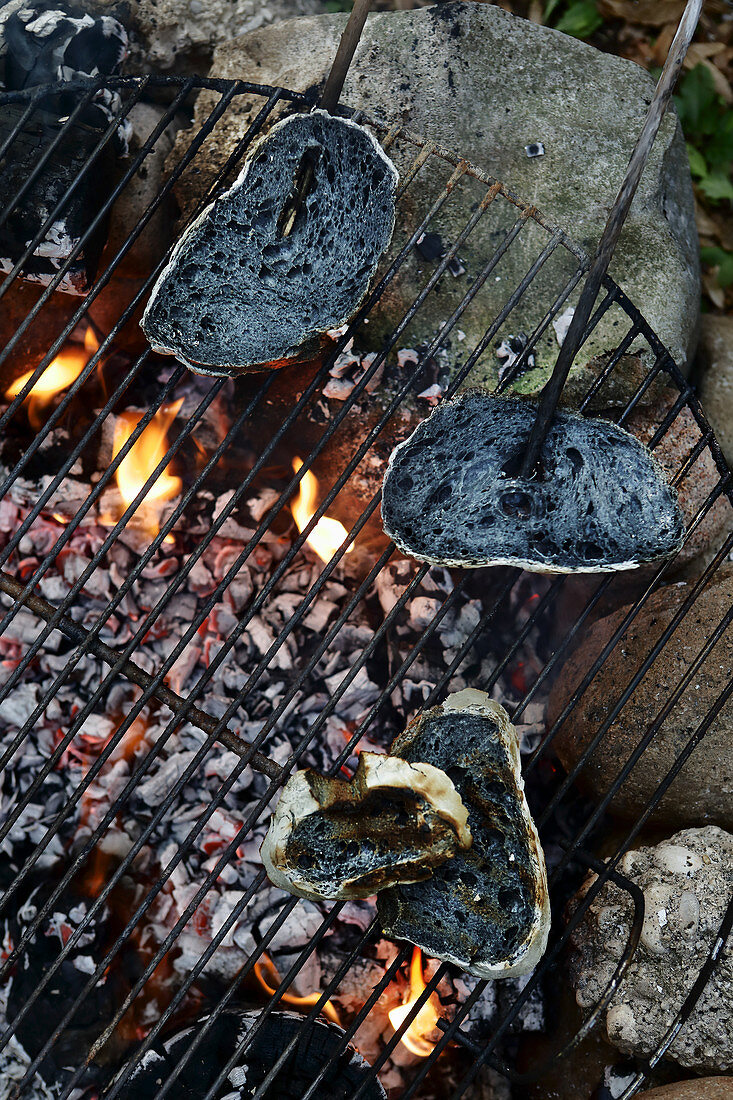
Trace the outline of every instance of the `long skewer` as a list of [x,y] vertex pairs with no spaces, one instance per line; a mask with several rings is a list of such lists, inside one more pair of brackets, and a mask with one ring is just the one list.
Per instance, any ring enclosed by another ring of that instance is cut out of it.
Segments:
[[[322,94],[318,104],[319,108],[332,114],[336,110],[349,68],[363,31],[371,6],[371,0],[354,0],[353,9],[343,33]],[[308,158],[300,165],[289,202],[285,206],[280,221],[280,235],[286,238],[291,232],[299,209],[312,184],[315,167],[312,159]]]
[[541,449],[549,429],[568,375],[583,338],[584,332],[614,251],[645,165],[671,97],[700,16],[703,0],[688,1],[646,116],[645,122],[631,157],[627,172],[612,208],[567,333],[560,349],[552,374],[541,394],[537,415],[529,439],[521,470],[521,477],[530,478],[535,472]]

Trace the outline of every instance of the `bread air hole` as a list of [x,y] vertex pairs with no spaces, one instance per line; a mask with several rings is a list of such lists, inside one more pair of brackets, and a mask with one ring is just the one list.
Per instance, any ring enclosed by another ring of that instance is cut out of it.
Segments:
[[572,475],[575,476],[580,472],[584,465],[584,460],[581,454],[576,448],[571,447],[566,450],[566,455],[570,462]]
[[498,892],[498,902],[501,908],[507,911],[512,911],[523,906],[524,900],[520,891],[515,888],[501,887]]
[[581,559],[585,561],[595,561],[600,560],[603,556],[603,551],[601,547],[590,541],[583,541],[578,544],[578,554]]
[[530,497],[526,493],[519,491],[503,493],[499,501],[501,509],[505,515],[515,518],[526,519],[531,515],[532,509],[532,502]]
[[444,482],[426,499],[426,505],[430,507],[435,506],[440,506],[446,502],[451,498],[453,491],[453,485],[449,482]]

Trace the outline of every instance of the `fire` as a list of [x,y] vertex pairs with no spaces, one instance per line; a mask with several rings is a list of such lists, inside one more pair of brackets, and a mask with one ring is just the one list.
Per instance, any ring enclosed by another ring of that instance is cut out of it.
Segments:
[[[264,990],[271,996],[276,992],[276,986],[280,984],[280,977],[274,964],[267,954],[263,953],[261,959],[255,964],[254,971],[256,978]],[[285,992],[281,998],[282,1002],[301,1008],[311,1008],[319,1001],[321,994],[316,992],[305,996],[299,996]],[[326,1017],[339,1026],[341,1022],[338,1013],[332,1002],[328,999],[320,1010]],[[263,971],[266,967],[275,986],[271,986],[265,977]]]
[[[91,328],[87,328],[83,346],[73,345],[63,349],[49,364],[26,396],[28,417],[32,426],[37,429],[42,425],[42,413],[55,397],[75,381],[99,346],[98,342]],[[5,397],[10,401],[15,399],[32,376],[33,371],[28,371],[15,380],[5,392]]]
[[[324,563],[328,563],[347,536],[346,528],[337,520],[324,516],[319,521],[307,539],[308,543]],[[292,513],[299,531],[302,532],[317,509],[318,483],[312,472],[307,471],[301,481],[298,494],[291,504]],[[301,458],[295,457],[292,463],[293,469],[296,474],[303,464]],[[349,553],[354,549],[350,544],[344,552]]]
[[[161,406],[120,464],[116,473],[117,484],[126,506],[132,502],[152,472],[164,457],[168,446],[167,433],[183,403],[182,399]],[[182,484],[181,479],[169,473],[168,466],[161,473],[145,495],[143,503],[147,504],[171,499],[179,494]],[[127,411],[118,416],[115,426],[113,445],[113,458],[117,455],[132,434],[144,414]]]
[[[432,994],[402,1036],[401,1041],[411,1052],[419,1057],[428,1057],[436,1045],[428,1037],[435,1031],[439,1015],[434,1003],[434,997]],[[423,975],[422,956],[419,948],[415,947],[413,951],[410,970],[410,979],[409,996],[406,1003],[389,1011],[388,1015],[393,1028],[397,1031],[426,987]]]

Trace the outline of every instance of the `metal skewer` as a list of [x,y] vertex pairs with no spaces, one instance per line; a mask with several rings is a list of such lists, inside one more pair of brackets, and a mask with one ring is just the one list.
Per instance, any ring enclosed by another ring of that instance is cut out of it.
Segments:
[[[371,6],[371,0],[354,0],[352,11],[343,33],[321,97],[318,104],[320,109],[333,113],[337,107],[347,74],[366,22]],[[283,210],[280,220],[280,236],[285,237],[290,235],[300,207],[312,184],[315,168],[314,160],[306,154],[298,170],[290,198]]]
[[535,474],[540,452],[553,418],[566,380],[582,341],[584,332],[624,224],[641,176],[671,97],[700,16],[703,0],[688,0],[647,114],[644,124],[629,162],[627,172],[610,213],[571,322],[561,347],[551,376],[542,391],[537,414],[529,439],[521,470],[521,477],[529,478]]

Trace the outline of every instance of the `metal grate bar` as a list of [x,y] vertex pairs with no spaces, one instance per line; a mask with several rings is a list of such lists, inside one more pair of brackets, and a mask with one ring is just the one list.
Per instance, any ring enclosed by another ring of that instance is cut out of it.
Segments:
[[[307,458],[297,475],[291,478],[268,513],[262,518],[250,540],[212,593],[200,603],[193,622],[172,653],[152,675],[142,672],[137,682],[143,687],[142,694],[47,831],[22,870],[22,877],[14,883],[5,900],[17,895],[18,888],[148,701],[157,698],[162,699],[174,712],[160,738],[145,758],[136,764],[124,789],[86,842],[62,881],[69,883],[128,800],[167,742],[184,721],[198,722],[207,737],[186,770],[153,815],[153,821],[144,827],[131,853],[128,852],[93,904],[83,923],[54,962],[54,969],[43,977],[41,986],[24,1008],[24,1018],[130,865],[135,853],[139,852],[168,812],[175,806],[181,789],[211,752],[217,739],[234,748],[240,759],[205,808],[193,823],[183,842],[133,913],[109,951],[105,961],[87,983],[85,992],[91,989],[106,965],[114,959],[181,861],[191,851],[212,815],[250,761],[270,774],[272,781],[256,803],[248,807],[247,820],[222,853],[214,868],[197,882],[198,890],[120,1008],[114,1022],[119,1021],[129,1005],[137,998],[159,961],[175,943],[178,936],[216,881],[219,872],[261,818],[273,795],[311,745],[314,743],[358,673],[383,641],[430,568],[418,567],[411,575],[393,610],[384,619],[324,709],[304,733],[292,738],[292,751],[282,769],[258,752],[281,719],[306,686],[321,660],[393,554],[394,547],[390,544],[324,635],[309,661],[297,671],[276,707],[270,712],[250,745],[231,733],[228,724],[262,678],[270,661],[273,660],[320,594],[340,561],[351,538],[360,533],[379,506],[380,494],[375,495],[354,524],[339,550],[304,594],[263,657],[260,660],[222,717],[215,718],[206,712],[205,702],[201,708],[195,705],[230,656],[235,642],[241,637],[257,612],[266,608],[268,600],[301,550],[307,536],[336,499],[351,475],[407,396],[412,380],[418,377],[428,358],[439,349],[496,265],[510,248],[528,220],[543,227],[549,239],[477,346],[463,364],[447,396],[452,395],[487,348],[542,267],[558,246],[576,258],[576,268],[536,327],[519,359],[519,369],[526,366],[530,354],[579,281],[587,265],[585,254],[559,231],[495,180],[439,146],[420,140],[399,125],[377,125],[386,147],[397,142],[412,143],[419,151],[401,182],[401,196],[415,181],[424,165],[435,163],[438,158],[455,169],[443,192],[439,194],[421,225],[401,249],[390,269],[382,278],[342,338],[284,420],[272,442],[258,458],[221,513],[198,543],[187,562],[165,587],[155,606],[145,613],[125,648],[118,651],[103,647],[97,638],[102,628],[126,594],[131,591],[142,570],[160,548],[164,537],[182,516],[237,434],[232,430],[185,493],[157,536],[132,569],[129,576],[95,619],[88,631],[66,615],[83,588],[84,580],[74,582],[58,607],[53,607],[34,595],[33,588],[48,571],[71,537],[71,532],[62,534],[50,552],[45,553],[42,562],[20,581],[0,573],[0,585],[5,584],[15,601],[0,625],[0,633],[24,604],[50,624],[42,630],[43,639],[48,638],[55,627],[72,631],[72,639],[77,643],[61,671],[45,691],[43,703],[36,706],[35,717],[27,721],[17,738],[12,739],[18,748],[46,707],[86,652],[94,653],[111,664],[111,671],[104,676],[101,687],[86,701],[81,720],[78,713],[62,740],[63,745],[69,745],[103,696],[105,686],[110,686],[120,674],[130,676],[135,650],[147,631],[155,623],[209,546],[216,533],[233,513],[238,501],[246,499],[244,495],[264,469],[277,444],[316,400],[333,362],[379,300],[391,280],[412,249],[420,233],[423,232],[449,198],[459,180],[473,178],[490,189],[391,336],[389,343],[374,360]],[[479,219],[497,198],[512,203],[519,211],[514,225],[505,233],[500,246],[419,361],[376,426],[365,434],[344,469],[326,494],[306,529],[292,542],[288,551],[268,576],[245,611],[240,615],[232,638],[227,638],[209,667],[205,670],[184,699],[172,692],[162,683],[172,665],[186,647],[242,566],[247,561],[281,512],[318,455],[321,454],[418,311],[425,303],[452,258],[478,223]],[[606,295],[592,316],[583,338],[586,340],[611,306],[619,308],[631,322],[616,351],[611,355],[593,382],[582,403],[583,410],[600,392],[620,362],[621,356],[632,347],[637,338],[647,341],[657,359],[632,399],[618,416],[622,424],[663,370],[681,393],[651,442],[655,445],[666,435],[683,409],[691,409],[702,435],[675,474],[676,485],[688,478],[706,449],[713,455],[722,478],[692,522],[690,534],[723,494],[733,501],[730,475],[712,433],[686,383],[684,382],[661,343],[623,293],[611,280],[605,280]],[[211,131],[238,94],[257,93],[270,97],[209,190],[209,197],[222,190],[229,171],[238,161],[281,97],[291,102],[306,102],[284,90],[227,82],[175,81],[182,98],[194,87],[211,87],[223,96],[175,170],[174,179],[167,181],[169,191],[203,144],[204,137]],[[400,663],[329,769],[334,774],[380,715],[392,692],[406,677],[410,668],[435,634],[442,620],[455,607],[464,590],[465,579],[439,601],[439,607],[416,643],[400,656]],[[532,1075],[518,1075],[511,1067],[496,1062],[493,1051],[533,990],[526,988],[504,1015],[489,1042],[473,1050],[470,1041],[460,1032],[462,1021],[469,1017],[471,1008],[485,984],[482,982],[458,1011],[435,1052],[424,1062],[405,1091],[405,1097],[413,1096],[452,1036],[456,1037],[478,1056],[477,1066],[489,1061],[513,1081],[534,1079]],[[266,879],[262,871],[176,992],[173,999],[134,1058],[127,1063],[123,1078],[109,1095],[115,1096],[163,1028],[174,1021],[178,1009],[206,964]],[[449,667],[437,675],[426,705],[438,700],[452,677],[471,653],[476,643],[515,593],[519,594],[517,583],[522,576],[515,570],[505,570],[490,606],[483,609],[477,626],[470,632],[452,659]],[[497,686],[535,628],[549,615],[564,585],[564,580],[552,582],[514,635],[510,645],[497,655],[488,687]],[[534,669],[535,678],[514,711],[515,720],[545,686],[584,624],[587,623],[610,581],[601,582],[566,635],[553,649],[540,671]],[[105,339],[103,348],[83,379],[78,380],[57,407],[53,420],[31,444],[31,456],[67,412],[73,401],[106,351],[113,346],[113,339],[129,323],[135,308],[162,267],[162,262]],[[625,839],[629,845],[733,691],[723,692],[675,761],[664,783]],[[53,345],[27,385],[23,396],[19,396],[0,419],[1,429],[19,408],[26,395],[85,312],[94,297],[106,285],[126,250],[124,246],[97,282],[73,322]],[[299,971],[338,916],[339,906],[334,906],[313,938],[298,955],[266,1008],[262,1011],[258,1031],[264,1026],[292,979]],[[211,1014],[210,1021],[218,1019],[275,934],[273,925]],[[577,847],[599,820],[602,806],[579,828],[578,835],[567,844],[561,866],[575,868],[579,859],[589,861]],[[321,995],[322,1004],[338,987],[351,964],[376,929],[376,919],[351,952]],[[160,1095],[167,1096],[211,1028],[210,1022],[201,1025],[183,1059],[165,1084]],[[591,1029],[616,988],[619,972],[604,991],[590,1018],[564,1049],[553,1056],[553,1061],[564,1056],[586,1031]],[[84,437],[88,443],[145,363],[145,356],[126,371],[125,385],[119,387],[97,419],[94,430]],[[557,960],[570,934],[566,928],[531,980],[535,989]],[[554,816],[563,798],[568,796],[573,777],[568,777],[552,795],[544,808],[543,822]],[[667,562],[657,571],[640,601],[637,600],[618,638],[671,567]],[[31,795],[26,792],[26,804],[41,790],[45,778],[60,758],[64,748],[57,748],[33,782]],[[344,1049],[379,997],[379,992],[367,998],[364,1008],[353,1019],[342,1043]],[[25,650],[21,670],[14,672],[10,688],[7,682],[0,688],[0,700],[19,682],[43,642],[34,645],[31,655]],[[98,484],[92,490],[69,525],[74,531],[102,495]],[[594,887],[600,890],[602,882],[617,875],[615,868],[624,851],[623,844],[601,870],[601,877]],[[727,626],[728,617],[724,618],[698,654],[695,666],[697,669]],[[145,86],[140,80],[127,80],[115,85],[132,91],[131,99],[138,99],[144,87],[154,87],[161,81],[152,77]],[[256,408],[271,384],[272,375],[258,391],[236,424],[243,424]],[[540,745],[526,770],[535,768],[548,749],[563,719]],[[700,592],[729,550],[733,536],[715,558],[699,583]],[[161,471],[182,446],[183,438],[190,436],[194,424],[189,424],[158,466]],[[225,382],[214,382],[194,415],[199,419]],[[105,546],[111,547],[136,508],[129,508],[105,541]],[[371,1076],[375,1077],[399,1041],[397,1034],[379,1055]],[[74,1013],[73,1007],[57,1027],[43,1049],[49,1052]],[[257,1091],[260,1096],[274,1080],[288,1055],[285,1051],[270,1070],[268,1080]],[[172,378],[148,411],[148,421],[168,393],[172,392],[180,373]],[[0,102],[22,102],[27,104],[22,117],[30,117],[36,100],[0,95]],[[7,490],[26,467],[28,458],[25,456],[0,489],[0,495]],[[385,989],[406,956],[404,950],[379,983]],[[281,911],[274,925],[279,928],[299,903],[291,898]],[[26,532],[50,499],[50,493],[31,509],[32,518],[24,520]],[[25,320],[26,329],[53,292],[48,288]],[[86,1061],[88,1064],[116,1023],[110,1024],[90,1048]],[[640,747],[614,782],[622,783],[647,745]],[[102,565],[103,553],[94,554],[83,575],[88,578]],[[154,201],[134,230],[133,241],[158,207]],[[14,544],[0,556],[0,564],[8,561],[23,536],[13,532]],[[665,707],[646,732],[649,741],[665,719]],[[699,979],[688,998],[693,1006],[703,987],[704,979]],[[69,1096],[85,1069],[80,1065],[64,1095]],[[90,165],[85,166],[62,200],[60,210]],[[28,929],[13,958],[20,958],[29,941]],[[116,456],[116,464],[103,472],[105,486],[122,459]],[[55,477],[56,488],[61,486],[73,460]],[[45,902],[43,915],[37,915],[35,929],[52,908],[53,900]],[[693,672],[688,672],[675,690],[678,698]],[[43,1054],[35,1059],[23,1082],[30,1080]],[[317,1005],[304,1020],[303,1027],[309,1027],[309,1021],[317,1017]],[[627,950],[629,964],[636,944],[632,943],[635,923]],[[442,966],[428,985],[436,988],[440,978],[436,975],[447,970]],[[0,831],[0,840],[13,826],[6,821]],[[320,1071],[321,1082],[333,1063],[333,1058]],[[14,1020],[2,1040],[5,1042],[18,1024]],[[612,650],[602,654],[594,676]],[[17,342],[8,345],[0,360],[8,355]],[[310,1086],[309,1095],[316,1095],[318,1082]],[[93,94],[91,83],[83,84],[86,93]],[[713,953],[705,974],[711,973]],[[411,1018],[419,1012],[420,1004],[414,1007]],[[295,1048],[297,1038],[289,1044],[288,1051]],[[633,681],[625,697],[636,688]],[[584,899],[584,907],[590,904],[591,898]],[[673,698],[667,703],[670,710],[674,704]],[[148,484],[155,480],[155,473],[148,479]],[[252,1039],[242,1045],[240,1054]],[[404,1023],[402,1031],[409,1025],[409,1019]],[[8,287],[12,282],[12,276],[6,281]],[[0,973],[7,971],[8,961]],[[139,500],[146,495],[141,489]],[[202,209],[208,197],[197,208]],[[220,1081],[227,1075],[223,1069]],[[687,609],[694,604],[695,594]],[[60,886],[57,899],[65,886]],[[462,1084],[460,1096],[467,1085]],[[83,448],[74,449],[80,455]],[[138,438],[144,427],[139,427]],[[509,383],[505,378],[502,387]]]
[[[73,196],[78,186],[96,162],[100,154],[110,143],[118,129],[119,122],[126,118],[132,108],[139,100],[148,84],[145,80],[134,91],[132,96],[119,115],[110,124],[70,185],[27,246],[25,251],[12,268],[0,286],[0,300],[35,251],[37,245],[45,238],[47,232]],[[141,164],[146,154],[141,150],[136,159]],[[14,204],[18,201],[18,196],[3,213],[9,214]],[[24,185],[24,189],[30,186],[32,181],[28,180]],[[3,219],[0,215],[0,225]],[[36,172],[41,171],[37,167]],[[127,178],[131,178],[128,172]]]
[[0,227],[4,225],[11,213],[36,181],[57,148],[66,135],[75,125],[79,117],[89,105],[97,91],[102,87],[103,77],[96,77],[94,84],[77,104],[71,113],[60,126],[57,133],[44,152],[39,158],[29,176],[23,181],[22,185],[0,212]]

